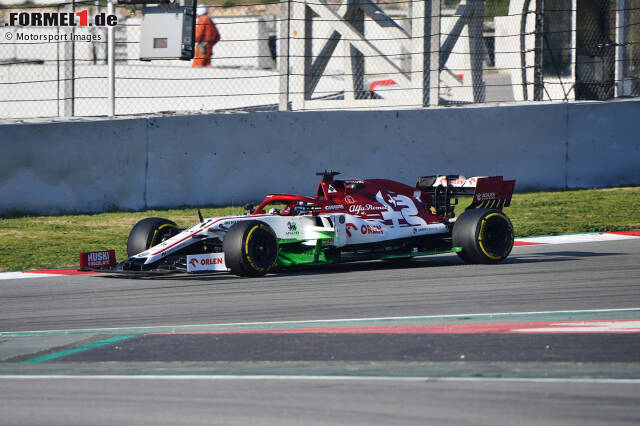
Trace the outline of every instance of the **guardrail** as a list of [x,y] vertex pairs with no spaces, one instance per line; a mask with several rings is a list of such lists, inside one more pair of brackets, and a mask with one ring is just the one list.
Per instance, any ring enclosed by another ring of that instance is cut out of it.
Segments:
[[0,124],[3,154],[0,158],[0,215],[14,210],[52,214],[64,211],[97,211],[190,205],[237,205],[260,199],[268,192],[314,193],[316,170],[337,169],[346,177],[384,177],[413,184],[418,176],[439,173],[458,173],[472,175],[500,175],[517,179],[516,190],[601,187],[640,184],[640,140],[637,136],[637,119],[640,115],[640,99],[613,102],[563,103],[492,107],[438,108],[423,110],[287,112],[195,115],[108,120]]

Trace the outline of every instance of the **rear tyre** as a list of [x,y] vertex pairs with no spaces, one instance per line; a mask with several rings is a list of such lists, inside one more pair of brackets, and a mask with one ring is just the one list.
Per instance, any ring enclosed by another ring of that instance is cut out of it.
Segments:
[[130,233],[127,242],[127,255],[130,257],[140,253],[179,233],[180,230],[174,222],[167,219],[155,217],[149,217],[141,220],[135,224]]
[[279,247],[275,233],[271,227],[263,222],[252,220],[247,221],[242,221],[232,226],[226,234],[223,241],[223,248],[226,266],[230,269],[232,273],[240,276],[257,277],[262,276],[269,272],[275,265],[277,260]]
[[497,263],[505,259],[510,253],[513,247],[514,235],[513,227],[508,217],[501,211],[493,209],[473,209],[465,212],[455,221],[452,237],[454,247],[462,247],[462,252],[457,253],[464,262],[487,264]]

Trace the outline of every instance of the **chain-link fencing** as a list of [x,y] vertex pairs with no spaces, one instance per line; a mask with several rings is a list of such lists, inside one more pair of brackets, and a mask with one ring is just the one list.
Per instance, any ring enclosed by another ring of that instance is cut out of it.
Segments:
[[115,115],[188,112],[403,108],[492,103],[598,100],[640,96],[640,0],[282,0],[279,4],[270,0],[245,0],[241,5],[229,0],[219,4],[209,4],[208,12],[222,38],[213,48],[210,66],[194,66],[193,61],[165,60],[141,61],[140,43],[144,32],[142,6],[117,7],[114,46],[114,80],[109,79],[107,27],[103,25],[40,25],[32,20],[20,22],[21,14],[35,12],[67,13],[77,22],[107,13],[106,2],[67,2],[52,5],[0,5],[0,118],[109,116],[111,96]]

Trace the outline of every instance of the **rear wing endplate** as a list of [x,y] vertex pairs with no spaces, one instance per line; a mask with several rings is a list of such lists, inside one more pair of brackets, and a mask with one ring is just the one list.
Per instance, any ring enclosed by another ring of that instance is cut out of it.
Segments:
[[466,209],[479,208],[484,208],[501,209],[510,205],[511,200],[516,180],[505,180],[500,176],[478,178],[473,196],[473,201]]
[[448,175],[444,176],[426,176],[418,178],[416,188],[432,194],[432,201],[439,214],[453,218],[453,210],[450,202],[460,196],[473,196],[473,202],[466,208],[488,208],[501,209],[509,206],[516,180],[504,180],[502,176],[482,177],[473,177],[467,178],[461,175]]

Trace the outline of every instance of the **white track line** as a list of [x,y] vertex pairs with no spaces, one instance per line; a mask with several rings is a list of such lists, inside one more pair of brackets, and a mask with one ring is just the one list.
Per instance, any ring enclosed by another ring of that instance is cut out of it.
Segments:
[[179,325],[144,326],[128,327],[81,329],[39,330],[7,332],[0,331],[0,336],[9,336],[30,334],[37,335],[55,335],[78,334],[107,333],[148,333],[168,330],[172,331],[200,329],[210,329],[220,327],[229,327],[244,326],[249,327],[305,325],[305,324],[366,322],[371,321],[377,322],[388,321],[445,319],[464,318],[486,318],[522,316],[536,315],[571,314],[586,314],[632,312],[640,312],[640,307],[630,308],[596,309],[586,310],[542,311],[523,312],[479,313],[415,316],[332,319],[301,320],[283,321],[255,322]]
[[393,381],[416,382],[520,382],[559,383],[597,383],[620,384],[640,384],[640,379],[590,378],[525,378],[503,377],[434,377],[426,376],[422,377],[392,376],[372,376],[292,375],[182,375],[178,374],[172,375],[52,375],[0,375],[1,379],[21,379],[28,380],[37,379],[107,380],[126,380],[130,379],[141,380],[277,380],[300,381],[314,380],[323,381]]
[[599,242],[607,241],[626,240],[640,239],[640,237],[631,235],[624,235],[609,233],[598,233],[594,234],[588,233],[590,234],[574,234],[551,236],[530,237],[524,238],[516,238],[515,241],[518,242],[542,244],[563,244],[576,243]]
[[64,276],[66,275],[58,274],[35,273],[23,272],[18,271],[16,272],[0,272],[0,280],[19,279],[36,278],[53,277],[60,276]]

